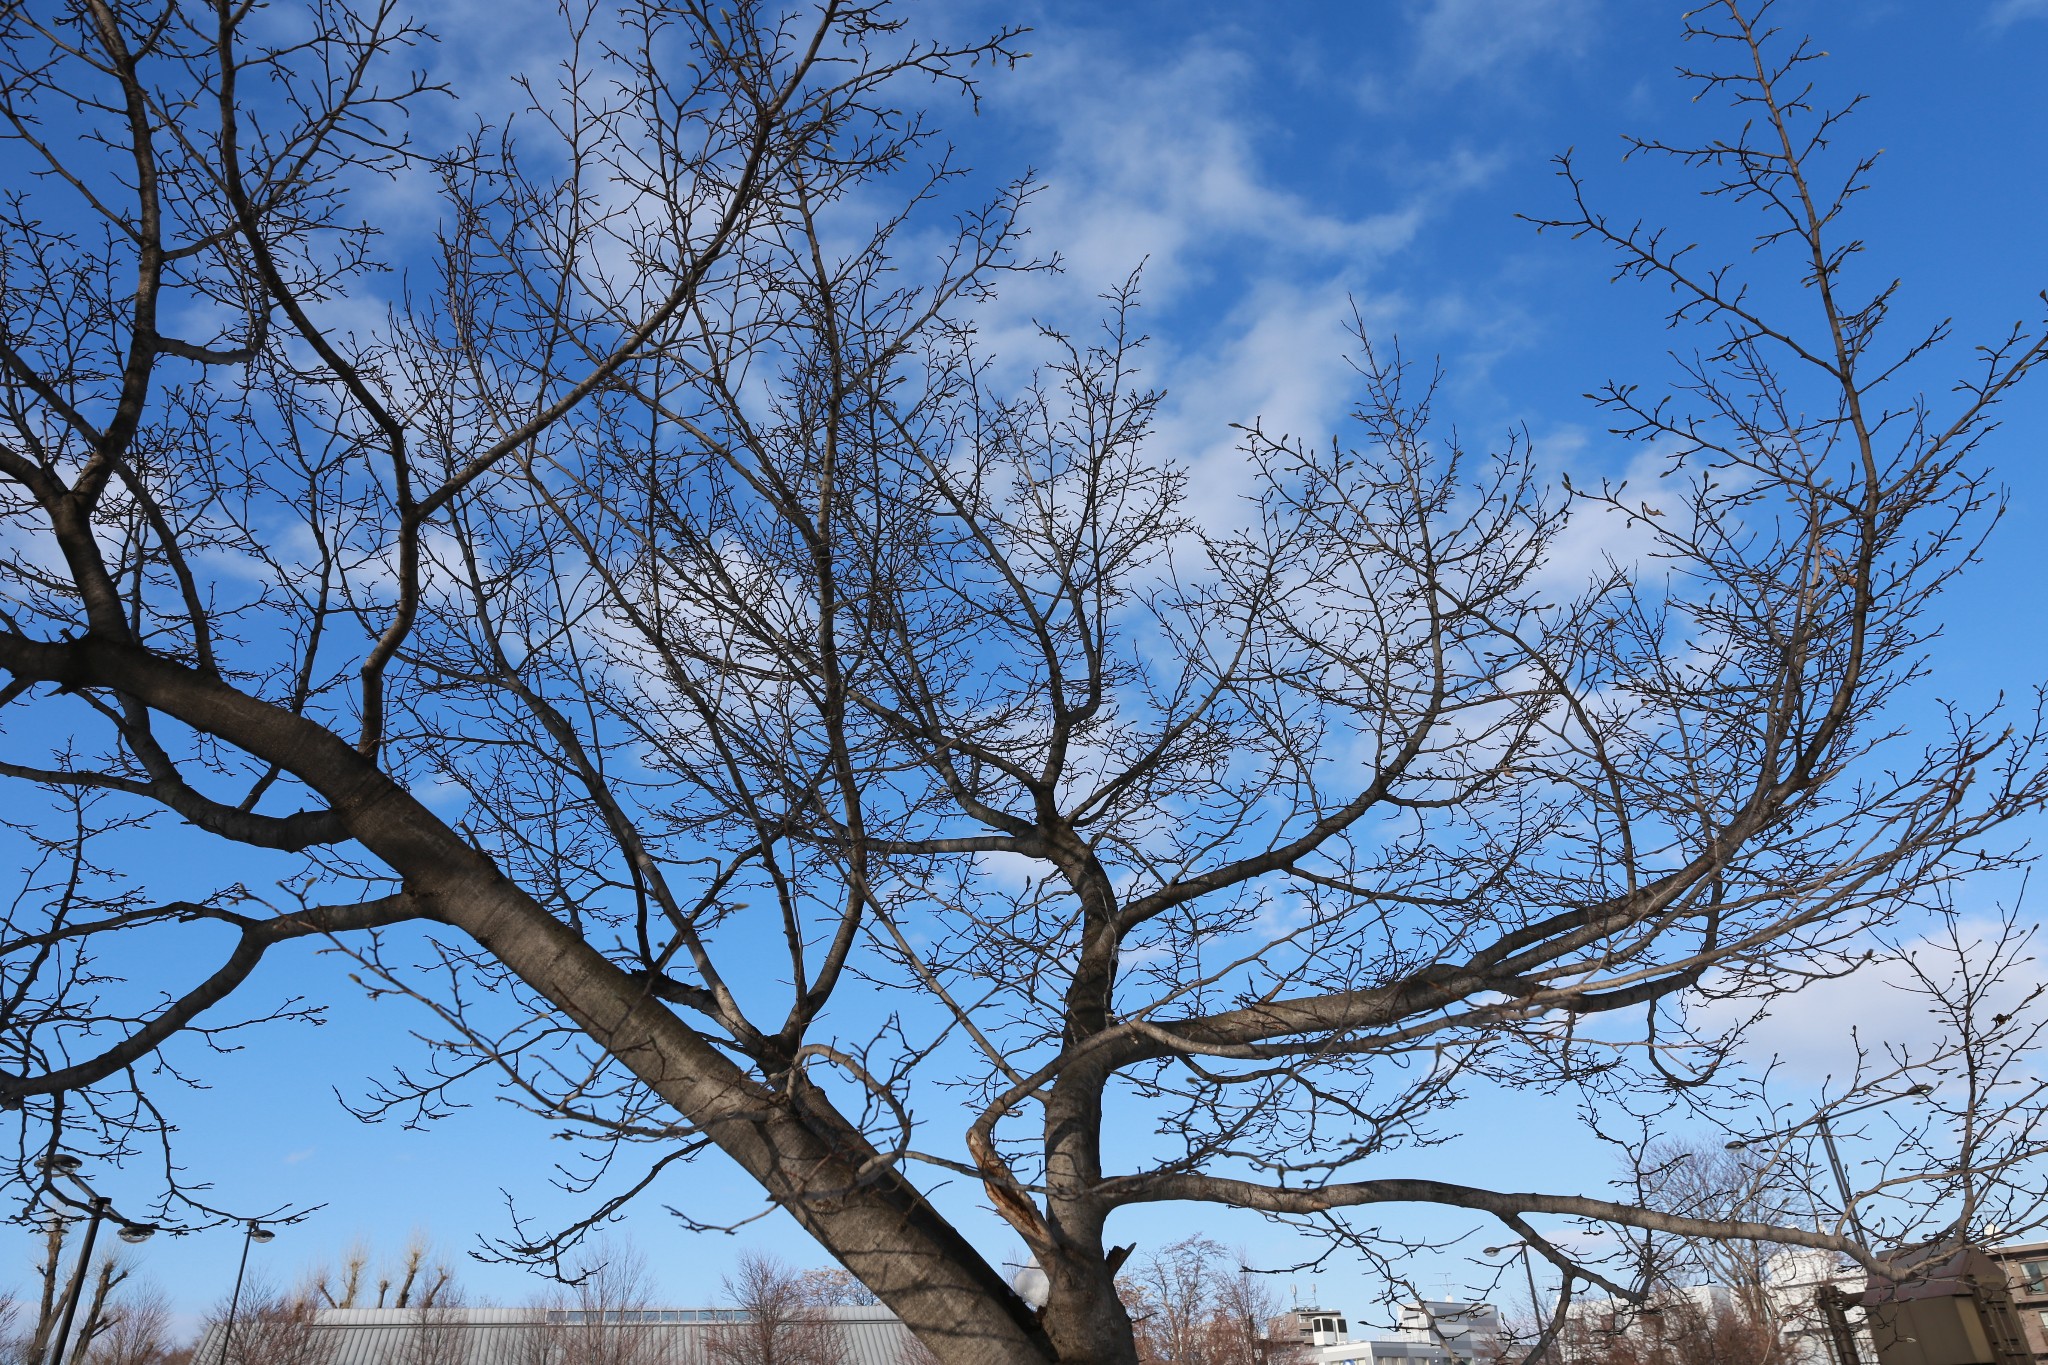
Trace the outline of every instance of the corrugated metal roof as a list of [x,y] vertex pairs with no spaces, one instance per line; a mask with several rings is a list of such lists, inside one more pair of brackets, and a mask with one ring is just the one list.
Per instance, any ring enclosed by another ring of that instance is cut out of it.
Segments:
[[[300,1330],[281,1333],[267,1324],[237,1323],[230,1365],[718,1365],[705,1346],[721,1328],[717,1318],[735,1316],[730,1309],[633,1310],[630,1321],[594,1322],[578,1311],[520,1308],[380,1309],[321,1309]],[[923,1355],[906,1328],[884,1307],[818,1309],[818,1314],[845,1365],[905,1365]],[[194,1352],[192,1365],[222,1365],[223,1327],[215,1323]]]

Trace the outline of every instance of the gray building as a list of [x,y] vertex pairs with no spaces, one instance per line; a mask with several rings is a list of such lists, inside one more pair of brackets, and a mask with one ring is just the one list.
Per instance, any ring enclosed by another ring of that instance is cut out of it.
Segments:
[[[210,1327],[193,1353],[192,1365],[715,1365],[751,1359],[742,1342],[755,1328],[744,1312],[728,1308],[611,1310],[455,1307],[422,1309],[329,1309],[237,1321],[231,1346],[220,1323]],[[915,1365],[931,1359],[892,1312],[880,1306],[827,1308],[779,1326],[782,1357],[845,1365]]]

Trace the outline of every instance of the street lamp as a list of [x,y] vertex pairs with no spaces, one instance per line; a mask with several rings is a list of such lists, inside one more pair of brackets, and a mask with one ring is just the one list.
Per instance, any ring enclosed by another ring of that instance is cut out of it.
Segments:
[[1525,1241],[1518,1241],[1508,1246],[1484,1247],[1483,1254],[1490,1257],[1497,1256],[1510,1249],[1514,1250],[1521,1260],[1524,1267],[1538,1339],[1541,1335],[1542,1309],[1535,1282],[1530,1258],[1531,1246]]
[[1822,1110],[1809,1118],[1783,1128],[1746,1138],[1738,1137],[1725,1144],[1726,1150],[1739,1151],[1761,1142],[1788,1135],[1811,1124],[1818,1126],[1843,1203],[1845,1215],[1860,1244],[1869,1247],[1870,1240],[1856,1212],[1854,1197],[1834,1139],[1830,1119],[1861,1112],[1905,1098],[1929,1094],[1935,1087],[1923,1082],[1897,1095],[1884,1096],[1850,1108],[1834,1111]]
[[220,1365],[226,1365],[236,1320],[240,1292],[243,1285],[249,1250],[251,1243],[266,1243],[274,1239],[275,1233],[261,1224],[260,1220],[251,1219],[246,1222],[244,1244],[236,1281],[231,1297],[230,1311],[224,1328],[223,1339],[219,1360]]
[[[87,1209],[89,1216],[77,1263],[66,1294],[60,1324],[48,1358],[49,1365],[62,1365],[100,1223],[112,1210],[111,1202],[91,1187],[78,1173],[83,1163],[75,1155],[58,1152],[44,1156],[37,1163],[50,1177],[61,1176],[78,1185],[88,1196]],[[138,1244],[147,1240],[158,1230],[155,1225],[122,1218],[117,1236],[128,1243]],[[49,1192],[64,1203],[73,1204],[71,1199],[48,1186]]]

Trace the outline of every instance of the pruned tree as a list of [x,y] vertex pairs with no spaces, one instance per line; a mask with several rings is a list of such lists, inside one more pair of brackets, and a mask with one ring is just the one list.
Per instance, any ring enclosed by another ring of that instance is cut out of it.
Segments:
[[382,1308],[434,1307],[454,1302],[454,1270],[434,1253],[429,1235],[416,1229],[396,1263],[376,1267],[374,1287],[369,1281],[373,1271],[373,1251],[364,1241],[353,1242],[344,1252],[338,1273],[321,1266],[309,1276],[312,1294],[329,1308],[375,1307]]
[[[1997,831],[2048,794],[2035,717],[1936,706],[1928,681],[1933,602],[1970,561],[1999,500],[1977,460],[1997,405],[2045,353],[2042,331],[2019,326],[1923,396],[1947,329],[1892,339],[1893,284],[1866,285],[1843,221],[1869,170],[1807,85],[1813,55],[1727,3],[1687,21],[1717,58],[1696,80],[1737,105],[1736,131],[1636,149],[1698,167],[1712,197],[1764,215],[1747,276],[1597,210],[1571,162],[1557,229],[1604,243],[1706,333],[1670,395],[1619,382],[1598,395],[1620,432],[1669,455],[1656,487],[1551,490],[1525,441],[1480,455],[1438,427],[1428,378],[1361,336],[1357,424],[1328,444],[1245,427],[1256,492],[1235,525],[1196,525],[1174,453],[1154,450],[1132,284],[1095,341],[1047,333],[1048,364],[1016,385],[978,347],[972,309],[1021,258],[1022,185],[963,210],[954,169],[893,93],[907,76],[957,85],[1012,46],[926,43],[878,4],[571,7],[559,72],[523,83],[527,120],[423,161],[398,131],[433,82],[398,69],[417,33],[384,4],[275,14],[229,4],[70,2],[0,10],[0,136],[30,165],[0,221],[1,710],[25,886],[7,911],[1,1098],[54,1143],[122,1151],[161,1132],[142,1078],[187,1035],[305,1007],[222,1012],[265,956],[309,941],[346,947],[367,983],[435,1011],[434,1048],[369,1107],[431,1119],[456,1084],[491,1069],[523,1104],[601,1145],[649,1147],[648,1174],[570,1229],[520,1230],[501,1251],[548,1263],[675,1163],[716,1148],[949,1362],[1135,1360],[1105,1229],[1131,1205],[1192,1200],[1287,1218],[1372,1256],[1400,1237],[1346,1213],[1419,1200],[1497,1218],[1572,1278],[1635,1292],[1532,1218],[1869,1252],[1838,1232],[1415,1175],[1440,1117],[1475,1083],[1574,1092],[1591,1114],[1643,1092],[1706,1094],[1733,1043],[1688,1002],[1769,997],[1856,962],[1867,940],[1969,873],[2010,865]],[[281,906],[223,872],[216,895],[166,902],[116,850],[164,812],[206,847],[300,856]],[[377,233],[350,205],[367,176],[434,174],[445,205],[433,253],[379,295]],[[971,1175],[1047,1274],[1050,1299],[1034,1313],[923,1191],[927,1169]],[[174,990],[118,977],[108,939],[215,945],[220,967]],[[1607,517],[1642,549],[1575,578],[1558,539],[1573,519]],[[1104,1156],[1109,1105],[1145,1113],[1157,1141]],[[935,212],[958,229],[928,270],[906,247]],[[878,1015],[864,983],[907,987],[916,1007]]]
[[117,1313],[100,1323],[81,1359],[88,1365],[164,1365],[178,1348],[173,1337],[172,1303],[165,1291],[154,1285],[132,1285],[123,1292]]
[[100,1259],[92,1276],[90,1290],[83,1300],[84,1308],[73,1339],[69,1344],[66,1359],[76,1364],[86,1359],[101,1332],[118,1325],[125,1315],[125,1309],[116,1310],[111,1302],[117,1289],[129,1278],[130,1272],[112,1255]]
[[[64,1301],[72,1294],[83,1290],[82,1270],[73,1259],[67,1276],[63,1253],[71,1220],[54,1213],[46,1213],[37,1229],[41,1246],[34,1268],[37,1292],[28,1305],[9,1297],[8,1338],[12,1355],[27,1365],[37,1365],[47,1357]],[[32,1304],[35,1313],[32,1319],[22,1310]]]
[[152,1285],[131,1283],[134,1273],[117,1255],[103,1254],[88,1267],[67,1245],[68,1234],[78,1231],[80,1221],[43,1208],[35,1212],[40,1252],[33,1269],[36,1285],[35,1297],[25,1300],[10,1293],[0,1297],[0,1359],[38,1365],[50,1360],[58,1331],[73,1300],[71,1331],[62,1357],[68,1363],[146,1359],[170,1350],[167,1335],[169,1308],[161,1290]]

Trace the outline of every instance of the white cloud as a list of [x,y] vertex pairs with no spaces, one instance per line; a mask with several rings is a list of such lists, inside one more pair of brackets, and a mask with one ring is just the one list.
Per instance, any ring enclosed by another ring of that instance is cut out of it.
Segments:
[[1255,101],[1261,74],[1238,52],[1198,41],[1162,58],[1067,45],[1041,51],[1019,75],[990,93],[1006,114],[1043,129],[1047,153],[1038,171],[1045,187],[1026,219],[1036,240],[1057,247],[1065,273],[1017,280],[977,319],[985,342],[1011,364],[1040,352],[1029,331],[1039,321],[1089,335],[1102,308],[1098,297],[1144,264],[1142,329],[1170,335],[1143,357],[1143,381],[1166,389],[1153,449],[1193,470],[1194,513],[1212,525],[1233,519],[1251,480],[1232,424],[1259,420],[1266,431],[1320,443],[1341,429],[1357,383],[1346,361],[1354,298],[1379,324],[1432,305],[1403,298],[1384,277],[1388,261],[1417,238],[1446,203],[1495,172],[1492,161],[1457,151],[1407,177],[1406,188],[1360,210],[1355,189],[1336,185],[1327,197],[1288,187],[1269,167],[1268,126]]
[[1999,0],[1992,7],[1987,17],[1990,24],[1996,27],[2003,27],[2022,20],[2048,18],[2048,0]]
[[1120,280],[1141,260],[1147,261],[1152,297],[1163,301],[1213,281],[1202,258],[1226,248],[1249,253],[1267,269],[1294,267],[1306,261],[1374,257],[1412,237],[1417,221],[1411,204],[1361,218],[1344,216],[1278,185],[1262,168],[1256,115],[1245,106],[1257,74],[1240,54],[1194,43],[1169,62],[1139,67],[1110,54],[1069,46],[1043,52],[994,95],[1015,117],[1047,126],[1050,159],[1040,170],[1047,186],[1031,216],[1032,229],[1057,246],[1071,277],[1091,294]]
[[[1830,1080],[1839,1086],[1855,1072],[1859,1044],[1877,1071],[1888,1069],[1887,1056],[1908,1053],[1922,1059],[1954,1041],[1913,970],[1914,965],[1938,980],[1960,949],[1945,933],[1935,932],[1883,953],[1846,976],[1821,981],[1775,1000],[1745,1042],[1744,1055],[1754,1066],[1775,1063],[1777,1076],[1794,1085],[1818,1086]],[[1997,929],[1994,921],[1964,921],[1958,939],[1967,953],[1980,958]],[[1987,1002],[2001,1008],[2018,1002],[2032,983],[2009,977]]]
[[1583,48],[1593,21],[1593,0],[1521,0],[1505,5],[1495,0],[1431,0],[1416,21],[1417,49],[1411,79],[1418,85],[1453,85],[1491,75],[1539,56],[1577,53]]

